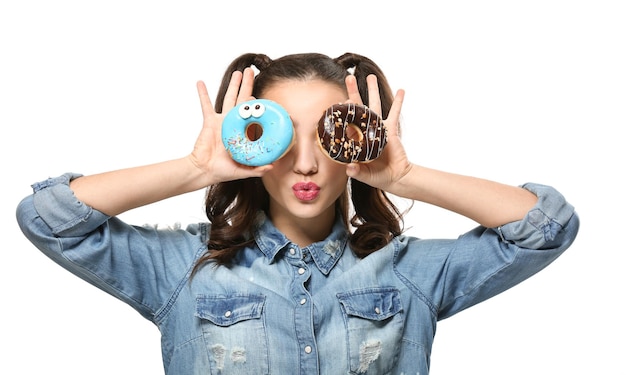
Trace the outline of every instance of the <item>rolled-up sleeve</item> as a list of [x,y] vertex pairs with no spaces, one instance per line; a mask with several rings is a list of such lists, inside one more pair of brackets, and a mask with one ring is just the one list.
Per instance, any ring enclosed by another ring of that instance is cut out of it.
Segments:
[[86,205],[75,197],[73,191],[69,188],[69,184],[72,180],[81,176],[80,174],[66,173],[64,175],[39,182],[32,185],[33,191],[33,205],[39,216],[48,226],[54,235],[61,236],[81,236],[94,230],[110,217]]
[[534,208],[530,210],[522,220],[504,225],[498,228],[499,233],[504,241],[515,244],[518,246],[529,249],[543,249],[552,248],[559,243],[563,241],[569,242],[565,239],[559,240],[559,235],[564,234],[563,228],[573,219],[572,230],[568,231],[571,234],[576,235],[578,227],[578,221],[575,215],[575,210],[573,206],[567,202],[563,196],[551,187],[532,183],[528,183],[521,186],[538,196],[538,201]]

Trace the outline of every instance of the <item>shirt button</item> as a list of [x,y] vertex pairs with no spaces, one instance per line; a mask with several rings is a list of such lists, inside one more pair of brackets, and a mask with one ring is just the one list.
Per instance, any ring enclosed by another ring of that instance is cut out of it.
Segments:
[[380,314],[381,312],[380,308],[378,307],[377,306],[374,310],[376,314]]
[[296,252],[294,248],[290,248],[289,251],[289,252],[291,255],[295,255]]
[[303,305],[308,301],[304,298],[300,300],[300,304]]
[[312,351],[312,347],[307,345],[304,349],[304,350],[306,354],[310,354]]
[[230,311],[226,311],[224,315],[227,319],[228,318],[232,315],[232,312]]
[[305,269],[303,268],[299,268],[298,270],[298,274],[302,275],[303,274],[305,273]]

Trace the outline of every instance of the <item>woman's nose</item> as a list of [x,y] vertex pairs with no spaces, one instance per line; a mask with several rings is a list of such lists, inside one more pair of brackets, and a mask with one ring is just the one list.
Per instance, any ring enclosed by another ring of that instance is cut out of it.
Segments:
[[296,139],[296,141],[291,151],[293,158],[293,169],[295,173],[306,175],[317,173],[318,169],[318,161],[319,153],[317,149],[316,139],[310,140],[311,139],[301,140]]

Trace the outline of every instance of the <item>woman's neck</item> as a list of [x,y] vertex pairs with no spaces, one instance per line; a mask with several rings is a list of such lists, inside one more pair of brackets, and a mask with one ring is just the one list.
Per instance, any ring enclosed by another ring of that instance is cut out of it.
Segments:
[[327,210],[320,215],[313,218],[306,218],[277,214],[270,209],[270,218],[274,226],[280,231],[291,241],[301,247],[305,247],[315,242],[321,241],[328,237],[334,224],[335,216],[335,211],[332,206],[331,209]]

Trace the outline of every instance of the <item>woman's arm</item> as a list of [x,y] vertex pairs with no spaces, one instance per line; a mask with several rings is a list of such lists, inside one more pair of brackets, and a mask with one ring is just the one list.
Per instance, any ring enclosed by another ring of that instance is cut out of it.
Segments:
[[[384,121],[387,128],[388,141],[385,151],[381,157],[371,163],[363,164],[348,164],[346,172],[348,176],[398,196],[435,205],[460,214],[474,220],[485,227],[495,227],[521,219],[536,204],[537,196],[525,189],[478,178],[439,171],[414,164],[409,161],[399,135],[399,121],[404,94],[404,90],[399,90],[395,97],[387,118]],[[380,114],[380,105],[377,78],[372,75],[367,78],[370,102],[369,106]],[[350,101],[362,103],[354,77],[349,76],[346,80]]]
[[452,211],[467,217],[486,227],[495,227],[522,219],[526,214],[537,202],[537,197],[532,193],[524,188],[507,185],[483,179],[467,176],[444,172],[415,165],[411,165],[407,173],[399,180],[390,187],[390,192],[396,195],[432,204]]
[[[203,114],[203,127],[197,139],[192,153],[185,157],[149,165],[119,170],[77,178],[71,182],[70,186],[79,200],[92,207],[108,215],[113,216],[134,208],[153,203],[171,197],[203,188],[209,185],[225,181],[250,177],[259,177],[273,166],[251,167],[239,165],[230,158],[221,141],[221,124],[224,116],[215,112],[204,83],[199,81],[197,87]],[[239,102],[249,100],[251,96],[254,74],[253,70],[249,68],[242,72],[234,72],[224,99],[224,113]]]
[[178,195],[200,189],[205,185],[203,172],[192,163],[190,157],[182,158],[145,166],[124,169],[82,177],[72,180],[70,186],[79,200],[92,207],[110,216],[114,216],[128,210]]

